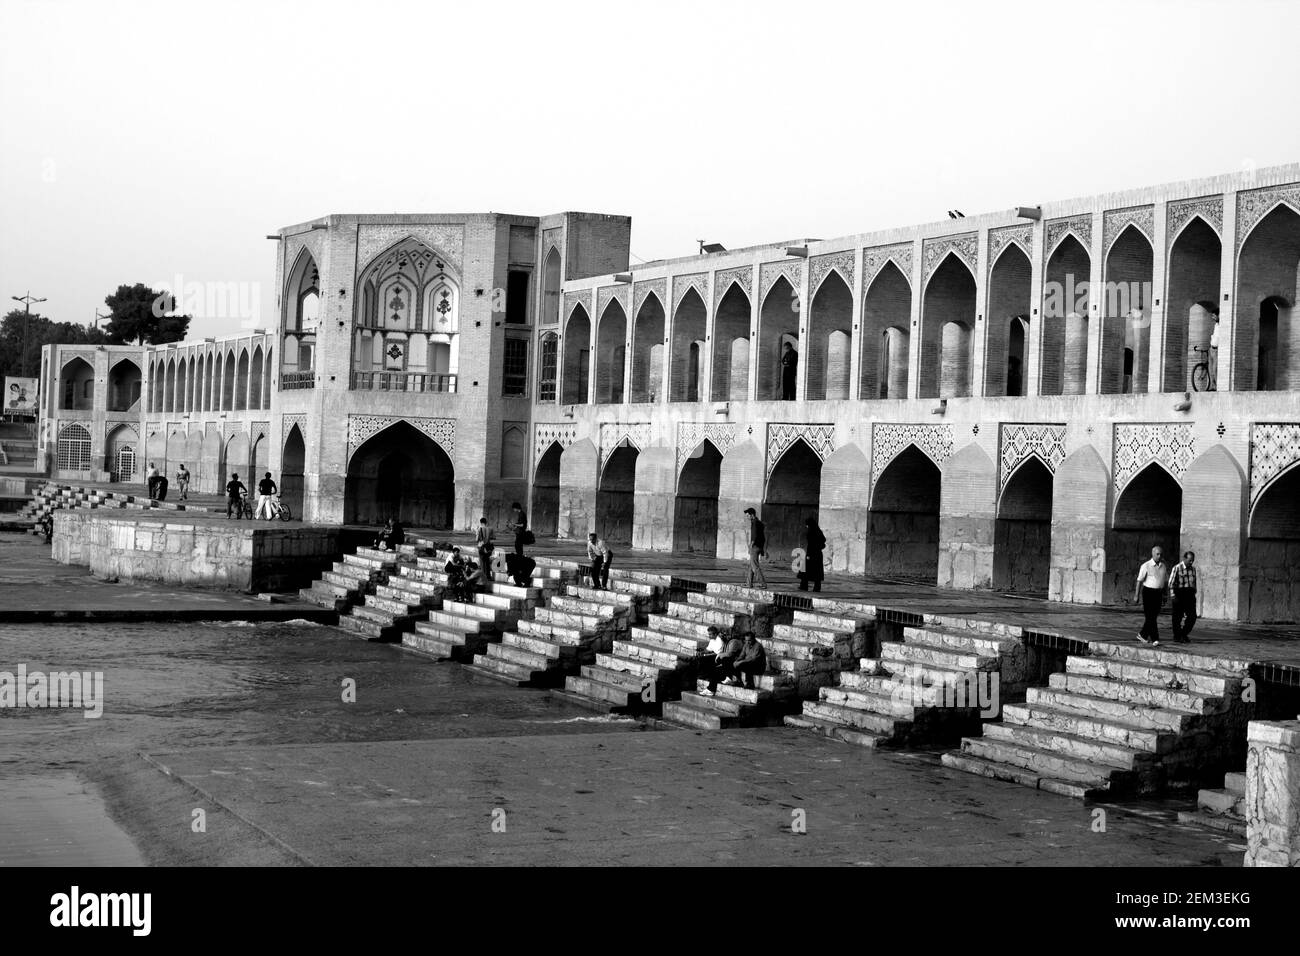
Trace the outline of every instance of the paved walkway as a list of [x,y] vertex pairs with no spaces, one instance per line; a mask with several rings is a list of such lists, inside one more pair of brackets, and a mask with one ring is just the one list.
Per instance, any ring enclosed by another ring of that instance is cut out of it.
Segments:
[[[1006,622],[1039,632],[1093,641],[1137,642],[1135,636],[1143,617],[1139,607],[1087,606],[1048,601],[1044,598],[989,591],[958,590],[830,573],[823,587],[822,595],[910,613],[937,613]],[[1200,620],[1195,627],[1190,651],[1300,668],[1300,624],[1259,625]],[[744,583],[746,563],[697,555],[634,550],[625,546],[615,548],[614,567],[653,571],[697,581]],[[529,553],[586,561],[585,544],[574,541],[541,538]],[[788,563],[770,562],[765,570],[770,588],[778,592],[801,595]],[[472,536],[433,531],[415,532],[435,540],[454,540],[463,546],[472,545]],[[1171,635],[1167,610],[1161,619],[1162,634]]]

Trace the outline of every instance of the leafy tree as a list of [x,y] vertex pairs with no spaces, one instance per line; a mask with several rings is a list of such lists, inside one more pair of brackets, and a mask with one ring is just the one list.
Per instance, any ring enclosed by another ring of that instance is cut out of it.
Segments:
[[105,328],[111,341],[118,344],[160,344],[182,341],[187,333],[192,316],[171,314],[175,307],[174,297],[169,293],[160,293],[141,283],[132,286],[120,285],[115,292],[104,299],[111,316]]
[[13,309],[0,322],[0,377],[22,375],[23,365],[24,319],[27,323],[27,358],[26,367],[28,376],[39,376],[42,346],[49,344],[106,344],[111,340],[104,331],[76,323],[52,321],[36,312],[27,317],[22,309]]

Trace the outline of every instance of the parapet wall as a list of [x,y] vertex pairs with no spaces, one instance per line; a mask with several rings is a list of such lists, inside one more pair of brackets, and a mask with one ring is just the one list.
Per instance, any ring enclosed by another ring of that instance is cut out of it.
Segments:
[[283,591],[305,586],[343,550],[344,528],[260,526],[217,518],[198,520],[143,517],[129,518],[72,510],[56,511],[52,556],[57,562],[87,566],[95,575],[127,581],[154,581],[191,586],[235,589],[243,591]]

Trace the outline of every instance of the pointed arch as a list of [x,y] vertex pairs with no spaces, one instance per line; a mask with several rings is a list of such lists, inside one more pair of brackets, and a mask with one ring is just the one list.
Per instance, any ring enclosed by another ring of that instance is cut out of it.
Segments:
[[107,411],[128,411],[138,406],[141,395],[143,376],[140,366],[132,359],[123,357],[110,367],[109,376]]
[[838,270],[832,269],[827,273],[811,301],[808,326],[808,336],[803,359],[807,364],[805,393],[807,400],[848,400],[850,391],[853,295],[850,287]]
[[1135,223],[1128,223],[1113,240],[1106,255],[1103,289],[1100,391],[1104,393],[1142,393],[1148,391],[1150,360],[1152,302],[1148,301],[1153,282],[1154,249],[1150,240]]
[[596,403],[621,403],[624,398],[624,388],[627,332],[627,316],[622,306],[616,299],[610,299],[600,317],[597,332],[596,359]]
[[718,512],[723,454],[709,438],[701,440],[687,457],[676,477],[673,525],[673,550],[711,555],[717,554]]
[[934,583],[937,579],[939,555],[939,517],[941,501],[942,475],[940,467],[914,443],[909,443],[883,468],[871,489],[868,520],[867,574],[871,576]]
[[1007,242],[989,271],[988,302],[984,332],[986,336],[984,389],[987,396],[1024,395],[1025,351],[1032,296],[1032,267],[1029,257],[1017,242]]
[[1081,394],[1086,390],[1087,374],[1089,303],[1086,287],[1091,271],[1091,258],[1086,248],[1072,232],[1067,230],[1048,257],[1044,273],[1043,315],[1040,340],[1039,395]]
[[891,257],[874,276],[864,295],[859,337],[862,349],[859,380],[859,397],[864,399],[907,398],[912,294],[911,282]]
[[1300,388],[1300,322],[1294,321],[1292,313],[1300,291],[1296,286],[1300,269],[1300,213],[1290,204],[1280,200],[1257,222],[1241,243],[1237,258],[1237,283],[1233,343],[1233,388],[1268,391]]
[[751,301],[739,282],[733,279],[719,301],[714,314],[711,351],[712,359],[711,395],[712,401],[746,401],[749,394],[749,373],[751,330]]
[[809,517],[817,519],[820,505],[823,460],[803,438],[799,438],[786,448],[773,464],[766,482],[762,512],[762,517],[765,524],[769,554],[783,561],[803,540],[804,522]]
[[977,304],[975,278],[966,262],[953,251],[949,251],[927,279],[922,300],[920,398],[965,397],[971,394],[971,370],[973,362],[973,343]]
[[704,349],[707,331],[707,309],[703,299],[695,287],[691,286],[681,298],[674,313],[671,331],[669,378],[669,396],[671,402],[698,402],[704,397],[705,363],[706,353]]
[[631,402],[659,402],[663,397],[666,312],[657,292],[650,290],[637,309],[633,324]]
[[799,335],[801,306],[795,289],[783,275],[775,280],[760,304],[759,328],[757,400],[782,400],[784,393],[782,356],[785,344],[789,344],[796,353],[800,351]]
[[560,469],[564,448],[559,441],[552,441],[538,458],[533,475],[532,507],[530,513],[531,527],[537,535],[555,535],[558,531],[560,495]]
[[320,278],[318,266],[311,252],[305,247],[300,250],[288,275],[282,297],[283,327],[285,332],[313,332],[319,322],[320,300]]
[[591,333],[591,324],[589,316],[584,306],[577,304],[570,312],[566,322],[562,339],[563,356],[562,377],[562,404],[586,404],[590,401]]

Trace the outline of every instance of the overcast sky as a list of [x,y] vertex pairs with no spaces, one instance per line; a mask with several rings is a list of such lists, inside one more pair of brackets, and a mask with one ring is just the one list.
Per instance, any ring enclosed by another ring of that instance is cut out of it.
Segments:
[[[632,252],[642,260],[692,254],[701,238],[735,247],[804,236],[823,238],[943,218],[955,206],[968,214],[1299,160],[1300,2],[938,3],[721,2],[363,2],[0,2],[0,294],[46,296],[41,311],[55,319],[86,322],[120,282],[235,282],[259,289],[263,326],[272,321],[275,244],[262,237],[282,226],[332,212],[606,212],[633,216]],[[196,336],[238,332],[238,318],[196,320]]]

